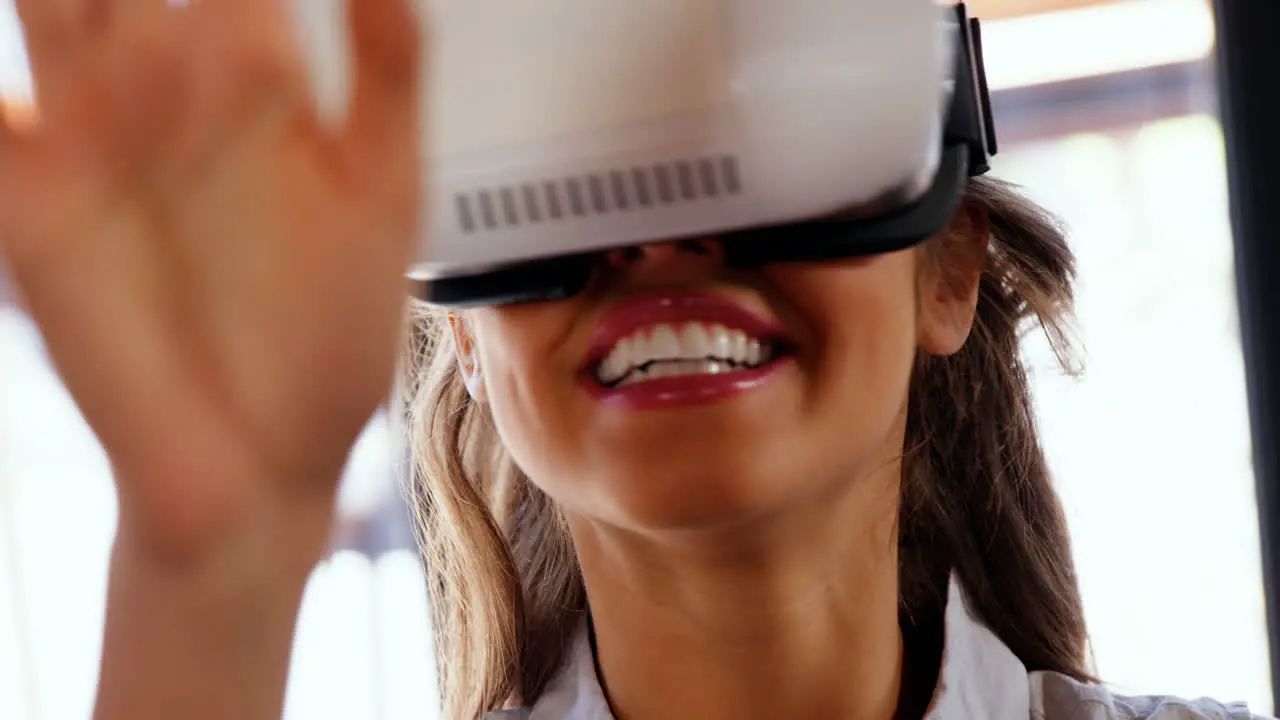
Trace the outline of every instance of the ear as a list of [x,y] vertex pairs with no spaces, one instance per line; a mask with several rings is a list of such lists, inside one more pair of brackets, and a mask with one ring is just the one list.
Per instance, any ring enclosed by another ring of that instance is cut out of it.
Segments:
[[476,402],[483,403],[487,401],[487,394],[477,346],[474,336],[465,318],[456,313],[449,313],[449,322],[460,372],[469,393]]
[[946,229],[922,249],[921,260],[919,311],[919,344],[925,351],[937,356],[949,356],[959,351],[967,340],[975,321],[981,278],[986,266],[990,232],[990,217],[986,210],[965,204],[956,214]]

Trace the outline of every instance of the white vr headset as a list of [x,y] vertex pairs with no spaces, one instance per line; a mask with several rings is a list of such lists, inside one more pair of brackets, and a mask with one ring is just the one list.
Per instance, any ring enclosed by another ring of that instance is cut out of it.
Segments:
[[411,276],[420,282],[421,299],[450,308],[564,298],[583,290],[603,250],[661,240],[713,235],[723,239],[727,263],[736,266],[852,257],[905,249],[939,232],[956,210],[970,176],[985,173],[996,146],[977,23],[963,6],[921,0],[424,0],[432,30],[426,201],[433,211]]

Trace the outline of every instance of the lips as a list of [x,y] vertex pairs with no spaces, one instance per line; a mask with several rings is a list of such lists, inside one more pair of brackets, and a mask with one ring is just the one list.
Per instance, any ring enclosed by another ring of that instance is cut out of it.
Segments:
[[768,379],[791,356],[793,344],[779,324],[724,296],[706,293],[662,293],[633,297],[609,309],[590,340],[580,379],[597,399],[621,402],[637,409],[713,400],[748,390]]

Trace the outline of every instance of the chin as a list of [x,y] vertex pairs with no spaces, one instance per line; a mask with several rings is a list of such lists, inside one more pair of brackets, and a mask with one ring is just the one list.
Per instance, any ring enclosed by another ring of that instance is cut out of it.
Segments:
[[608,508],[600,519],[642,533],[689,531],[709,531],[742,525],[785,506],[790,498],[804,493],[806,488],[798,487],[805,476],[777,468],[778,462],[754,457],[755,453],[738,453],[733,462],[726,462],[705,451],[689,458],[687,451],[672,451],[665,449],[660,453],[652,453],[646,460],[596,474],[602,496],[607,498]]

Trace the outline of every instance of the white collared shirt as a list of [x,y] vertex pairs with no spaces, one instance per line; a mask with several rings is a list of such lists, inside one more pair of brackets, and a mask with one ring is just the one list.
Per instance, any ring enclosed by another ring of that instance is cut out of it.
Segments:
[[[1115,695],[1103,686],[1086,684],[1053,672],[1029,672],[1008,647],[971,613],[957,582],[951,582],[945,622],[945,646],[939,684],[926,720],[1262,720],[1261,716],[1253,716],[1243,703],[1225,704],[1205,699],[1191,701],[1165,696],[1129,697]],[[487,713],[484,720],[614,720],[596,674],[586,628],[579,633],[564,667],[533,707]]]

